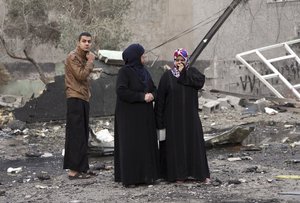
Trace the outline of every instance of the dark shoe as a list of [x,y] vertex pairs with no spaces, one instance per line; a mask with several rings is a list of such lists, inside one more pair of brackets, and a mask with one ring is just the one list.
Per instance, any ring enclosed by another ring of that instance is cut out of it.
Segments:
[[72,176],[68,175],[70,176],[68,176],[69,180],[83,179],[87,179],[91,178],[91,176],[87,174],[77,173],[76,175]]

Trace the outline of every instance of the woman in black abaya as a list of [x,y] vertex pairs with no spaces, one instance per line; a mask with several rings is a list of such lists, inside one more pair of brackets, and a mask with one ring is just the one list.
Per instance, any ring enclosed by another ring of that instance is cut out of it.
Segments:
[[205,80],[205,76],[199,72],[196,68],[189,67],[188,60],[188,52],[184,49],[177,49],[174,54],[174,65],[171,70],[166,71],[161,77],[157,93],[157,98],[155,102],[155,108],[157,127],[159,129],[166,129],[166,139],[160,142],[161,168],[162,177],[168,181],[172,182],[177,181],[183,181],[191,179],[208,183],[210,180],[210,175],[207,161],[205,145],[203,134],[202,125],[198,113],[198,91],[203,87]]
[[156,88],[149,73],[144,66],[145,61],[144,48],[139,44],[133,44],[126,48],[122,55],[125,63],[125,66],[120,69],[118,75],[116,87],[117,99],[115,113],[115,147],[114,151],[115,177],[115,182],[122,182],[123,186],[128,186],[140,184],[152,184],[158,177],[158,147],[155,123],[155,117],[153,107],[153,102],[156,92]]

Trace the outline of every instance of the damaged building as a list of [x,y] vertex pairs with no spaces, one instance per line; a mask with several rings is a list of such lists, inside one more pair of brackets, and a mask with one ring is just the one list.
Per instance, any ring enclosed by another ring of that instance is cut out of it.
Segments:
[[[265,112],[266,105],[262,101],[259,105],[248,101],[263,98],[296,98],[291,92],[297,92],[297,85],[300,81],[299,64],[299,42],[295,38],[299,37],[299,25],[297,21],[299,2],[294,0],[285,2],[268,0],[264,1],[230,0],[208,4],[203,1],[189,1],[181,15],[185,22],[186,30],[182,32],[179,27],[169,26],[170,22],[175,20],[173,16],[183,9],[163,1],[150,5],[145,1],[141,1],[130,8],[130,12],[125,16],[126,22],[132,30],[132,41],[138,41],[145,46],[148,57],[148,69],[157,85],[164,70],[173,65],[169,56],[176,47],[185,47],[190,50],[193,65],[206,75],[205,91],[199,92],[199,109],[205,116],[220,110],[233,108],[238,111],[245,112],[253,107],[252,113]],[[31,63],[18,62],[7,56],[3,49],[1,56],[3,60],[1,68],[9,78],[0,88],[2,106],[9,106],[14,107],[13,112],[15,119],[28,123],[37,122],[44,122],[65,119],[66,102],[64,88],[64,66],[63,62],[65,54],[48,44],[43,44],[32,49],[31,54],[40,65],[45,76],[51,80],[46,85],[41,81],[41,77]],[[100,49],[97,53],[96,68],[102,69],[101,75],[91,75],[91,117],[100,117],[113,116],[116,97],[115,92],[116,77],[119,69],[123,64],[122,57],[122,51],[116,51]],[[132,13],[136,13],[140,6],[149,8],[144,12],[153,18],[133,18]],[[228,139],[236,139],[238,144],[242,142],[233,131]],[[39,54],[47,49],[52,57],[46,58]],[[285,17],[280,17],[276,12],[279,8],[284,13]],[[159,12],[160,8],[166,8],[171,12],[167,13]],[[167,38],[169,31],[176,34]],[[207,17],[205,10],[210,11],[211,15]],[[252,16],[252,10],[256,10],[256,15]],[[267,49],[266,57],[261,53]],[[0,1],[1,5],[5,8],[5,3]],[[286,29],[280,29],[284,23]],[[287,12],[290,8],[295,12]],[[142,30],[142,32],[134,32],[134,30]],[[199,46],[201,51],[196,53]],[[266,31],[260,27],[267,27]],[[178,23],[182,24],[178,18]],[[279,89],[280,93],[274,89]]]
[[[60,1],[61,9],[71,5],[82,14],[63,22],[57,16],[67,17],[54,5],[46,1],[35,1],[35,8],[48,8],[37,13],[25,6],[14,8],[19,2],[0,0],[0,19],[3,24],[0,34],[6,41],[9,50],[17,56],[24,56],[24,47],[28,48],[28,54],[42,69],[37,69],[34,63],[11,57],[0,42],[0,142],[0,201],[17,202],[25,201],[32,202],[47,201],[54,202],[61,197],[61,202],[117,202],[121,199],[127,202],[299,202],[299,156],[300,136],[299,118],[300,58],[300,0],[171,0],[158,1],[132,0],[107,1],[90,6],[85,6],[93,1]],[[173,51],[180,47],[186,48],[194,59],[192,64],[206,76],[206,82],[203,90],[199,91],[199,115],[202,123],[213,185],[208,186],[192,182],[170,184],[163,182],[140,189],[125,189],[112,181],[113,173],[113,160],[114,112],[116,97],[115,88],[118,71],[122,66],[122,50],[130,44],[138,42],[146,48],[148,61],[146,66],[157,85],[164,71],[173,65]],[[63,41],[68,41],[72,37],[65,32],[57,33],[59,25],[72,25],[75,20],[87,19],[93,22],[82,8],[89,8],[92,14],[105,18],[107,24],[98,24],[102,32],[94,32],[106,38],[97,39],[93,50],[96,54],[95,66],[102,73],[91,75],[90,130],[89,154],[95,156],[90,167],[97,172],[98,177],[89,182],[68,183],[65,177],[65,171],[61,170],[65,130],[66,102],[64,86],[64,61],[67,54],[73,47],[68,50],[62,49]],[[40,44],[29,46],[26,37],[19,37],[20,30],[10,24],[24,28],[24,19],[34,19],[30,26]],[[125,8],[127,12],[122,13],[115,27],[110,27],[110,11],[116,12]],[[127,27],[121,32],[117,32],[116,27]],[[31,14],[41,15],[41,18],[32,18]],[[49,80],[44,82],[39,71]],[[29,12],[19,13],[25,7]],[[21,1],[26,5],[33,1]],[[200,46],[200,54],[195,54]]]
[[[211,89],[248,95],[254,95],[259,97],[274,96],[266,86],[239,61],[235,58],[236,54],[250,50],[299,38],[299,8],[299,1],[293,0],[285,1],[261,0],[259,1],[239,1],[237,7],[226,20],[198,58],[195,65],[205,74],[207,79],[206,86],[207,91]],[[233,1],[212,2],[208,4],[204,1],[197,1],[189,0],[184,8],[174,6],[181,2],[159,1],[155,4],[145,1],[140,1],[133,4],[125,17],[125,22],[132,34],[131,40],[125,45],[135,40],[144,45],[148,51],[149,69],[157,83],[161,73],[161,68],[166,64],[171,65],[172,51],[179,47],[185,47],[192,52],[225,9]],[[19,62],[6,55],[5,51],[1,48],[1,67],[9,73],[12,79],[6,85],[2,85],[0,89],[0,95],[12,95],[23,98],[26,113],[21,116],[21,110],[16,110],[17,117],[23,121],[38,120],[64,119],[63,111],[65,103],[63,101],[63,61],[66,54],[47,43],[31,48],[31,57],[41,64],[44,69],[45,74],[54,79],[55,83],[49,83],[47,87],[40,82],[36,72],[30,63]],[[101,78],[92,82],[93,89],[92,110],[91,116],[112,115],[114,98],[113,91],[113,82],[116,76],[103,74]],[[287,79],[293,83],[298,83],[299,77],[299,64],[289,61],[279,61],[278,67]],[[97,61],[97,66],[115,74],[118,68],[114,63],[107,66],[104,60]],[[249,61],[264,72],[265,65],[259,58],[250,56]],[[136,18],[133,14],[137,13],[140,7],[147,8],[141,16],[151,16],[151,18]],[[5,2],[0,0],[1,10],[0,19],[5,17]],[[184,33],[181,26],[172,26],[175,21],[184,26]],[[22,42],[16,38],[15,42],[22,47]],[[62,102],[50,102],[52,97]],[[277,79],[272,79],[272,84],[278,83]],[[168,12],[160,12],[161,8],[165,8]],[[174,18],[179,12],[182,18]],[[279,15],[278,10],[283,14],[283,18]],[[48,58],[44,56],[46,49]],[[38,114],[37,109],[42,109]],[[45,106],[49,107],[42,110]],[[252,15],[255,10],[255,16]]]

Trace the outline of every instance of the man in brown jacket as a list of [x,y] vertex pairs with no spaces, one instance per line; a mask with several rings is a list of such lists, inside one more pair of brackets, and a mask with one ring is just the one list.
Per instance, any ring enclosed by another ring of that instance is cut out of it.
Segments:
[[90,91],[89,78],[90,73],[93,71],[95,55],[90,50],[92,42],[92,38],[91,34],[87,32],[82,32],[79,36],[76,49],[69,53],[65,62],[65,83],[67,102],[66,129],[65,151],[63,169],[69,169],[68,175],[69,179],[89,178],[90,176],[86,174],[89,169],[88,157],[87,152],[88,148],[89,128],[89,99],[91,95]]

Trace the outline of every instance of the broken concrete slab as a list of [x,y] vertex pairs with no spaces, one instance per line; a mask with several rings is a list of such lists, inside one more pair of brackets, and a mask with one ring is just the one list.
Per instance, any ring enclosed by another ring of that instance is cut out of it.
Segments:
[[8,121],[7,127],[8,127],[13,130],[19,130],[23,131],[26,127],[26,123],[22,121],[18,120],[13,120],[9,122]]
[[94,132],[94,130],[90,128],[90,137],[88,145],[89,145],[88,152],[90,155],[95,156],[112,155],[114,152],[114,138],[107,129],[104,129],[97,132]]
[[226,97],[231,105],[235,107],[236,108],[237,108],[241,105],[239,105],[241,98],[233,96],[231,96],[227,95]]
[[9,95],[0,95],[0,106],[7,107],[11,107],[18,108],[22,106],[23,104],[23,97],[19,96]]
[[106,63],[106,64],[117,65],[124,65],[124,62],[122,56],[122,51],[105,50],[99,50],[98,53],[99,60],[100,60]]
[[209,114],[216,110],[218,110],[220,107],[220,102],[216,101],[210,101],[206,103],[205,103],[202,108],[203,113],[205,114]]
[[254,130],[254,124],[252,123],[248,123],[250,124],[238,125],[240,126],[235,126],[220,133],[216,133],[213,135],[205,135],[205,138],[204,136],[206,146],[209,147],[225,145],[241,144],[244,139]]
[[[0,94],[5,95],[12,95],[24,97],[23,98],[24,101],[28,101],[32,97],[38,97],[42,91],[45,87],[45,84],[40,80],[40,76],[33,64],[29,63],[17,62],[12,63],[8,63],[2,64],[5,68],[9,74],[10,80],[6,83],[0,86]],[[52,80],[55,74],[56,64],[54,63],[39,63],[40,67],[41,67],[44,74],[51,80]]]
[[120,65],[124,64],[124,61],[123,60],[119,60],[107,58],[103,61],[107,64],[114,65]]
[[[66,102],[64,86],[64,76],[57,76],[54,83],[49,83],[43,93],[40,97],[31,99],[30,101],[25,104],[22,108],[18,108],[13,111],[16,119],[27,122],[36,122],[56,120],[64,120],[66,112]],[[114,97],[115,81],[116,77],[107,77],[105,78],[100,78],[91,82],[92,89],[91,87],[92,96],[90,102],[90,114],[92,117],[113,115],[114,111],[114,105],[115,95]]]
[[[64,75],[60,75],[55,77],[55,82],[47,84],[42,94],[38,98],[33,98],[26,103],[23,107],[15,109],[13,112],[16,119],[26,122],[39,122],[55,120],[64,120],[66,112],[66,104]],[[114,113],[115,97],[115,82],[118,71],[120,67],[116,66],[109,66],[98,60],[94,62],[96,68],[100,67],[108,74],[102,74],[102,76],[96,80],[91,80],[91,90],[92,96],[90,100],[90,116],[92,117],[112,115]]]
[[219,101],[221,106],[227,106],[229,101],[229,99],[225,97],[226,98],[218,98],[217,101]]
[[[30,123],[35,122],[41,122],[55,120],[64,120],[66,112],[66,105],[64,75],[60,75],[55,77],[55,82],[47,84],[46,88],[41,95],[37,98],[33,98],[26,103],[23,107],[15,109],[13,112],[16,119],[26,122]],[[120,69],[120,66],[116,66],[108,65],[101,61],[97,60],[94,63],[96,68],[102,68],[103,72],[101,73],[101,77],[95,80],[91,80],[91,92],[92,96],[90,100],[90,117],[95,117],[110,116],[114,114],[115,104],[116,100],[115,85],[117,77],[118,70]],[[152,68],[148,68],[149,71],[156,84],[159,80],[164,70]]]
[[34,80],[30,79],[27,79],[23,80],[10,81],[4,86],[0,87],[0,94],[6,95],[10,95],[19,96],[23,97],[23,101],[25,102],[29,100],[30,98],[37,97],[42,93],[45,88],[45,85],[41,80],[37,79]]

